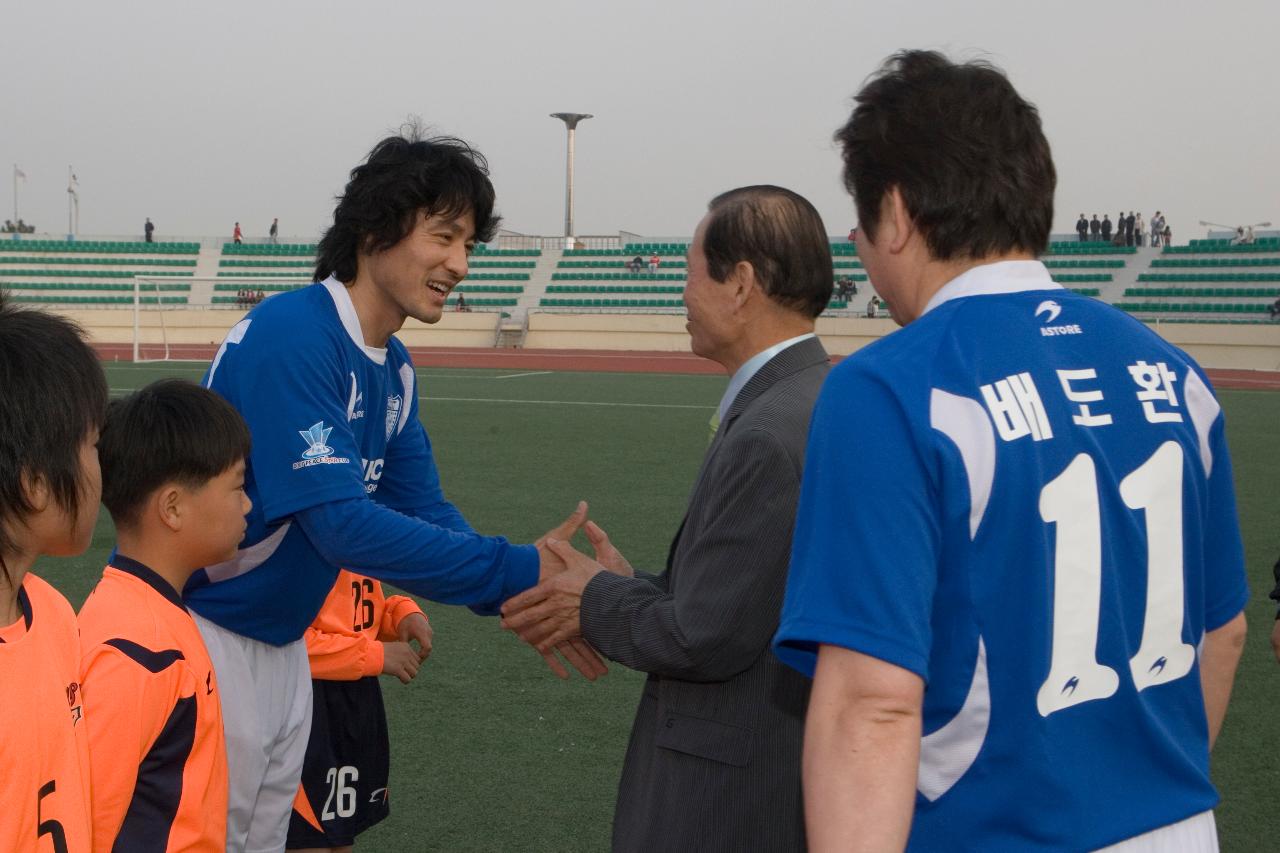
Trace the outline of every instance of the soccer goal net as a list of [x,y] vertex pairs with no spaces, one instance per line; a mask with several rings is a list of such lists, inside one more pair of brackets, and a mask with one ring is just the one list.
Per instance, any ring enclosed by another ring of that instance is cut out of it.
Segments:
[[305,286],[311,282],[307,272],[295,277],[286,273],[259,277],[135,276],[131,305],[133,313],[132,357],[135,362],[205,360],[210,343],[216,345],[237,320],[228,316],[232,311],[241,316],[261,301],[277,293]]

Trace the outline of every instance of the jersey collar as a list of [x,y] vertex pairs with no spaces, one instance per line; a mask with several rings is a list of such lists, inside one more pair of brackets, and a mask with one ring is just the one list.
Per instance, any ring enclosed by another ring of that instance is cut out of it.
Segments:
[[150,586],[163,597],[179,608],[185,610],[185,606],[178,591],[167,581],[154,571],[142,563],[120,554],[116,553],[111,558],[108,565],[116,570],[134,577]]
[[[17,598],[22,617],[24,624],[24,631],[29,632],[33,621],[32,612],[32,608],[29,596],[23,586],[19,586]],[[2,638],[0,638],[0,645],[6,641]]]
[[950,281],[937,291],[927,304],[921,316],[948,301],[973,296],[1012,294],[1027,291],[1063,289],[1053,279],[1041,261],[1027,260],[1013,260],[975,266]]
[[357,313],[346,286],[331,275],[322,283],[332,298],[343,326],[353,343],[377,364],[382,365],[386,363],[387,349],[368,346],[364,340]]

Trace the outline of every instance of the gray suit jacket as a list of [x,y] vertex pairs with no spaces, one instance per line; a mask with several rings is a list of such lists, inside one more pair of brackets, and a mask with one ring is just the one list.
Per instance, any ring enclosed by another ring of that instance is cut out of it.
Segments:
[[810,681],[777,661],[769,647],[779,621],[810,416],[829,364],[827,354],[816,337],[793,345],[770,359],[740,391],[709,447],[663,573],[626,578],[602,573],[588,584],[582,598],[581,623],[584,636],[606,657],[649,675],[639,705],[622,772],[613,829],[614,851],[799,851],[805,847],[800,775],[801,746]]

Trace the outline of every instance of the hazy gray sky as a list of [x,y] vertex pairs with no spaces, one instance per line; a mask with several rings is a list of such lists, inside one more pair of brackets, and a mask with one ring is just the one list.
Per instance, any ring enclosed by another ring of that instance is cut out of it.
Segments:
[[940,48],[954,57],[986,56],[1005,69],[1021,92],[1040,107],[1060,172],[1055,231],[1070,231],[1077,213],[1165,210],[1179,241],[1202,233],[1196,222],[1280,221],[1280,106],[1275,77],[1280,41],[1280,1],[1186,3],[1163,0],[1061,3],[923,0],[896,3],[657,0],[641,3],[491,0],[481,3],[230,0],[141,4],[0,0],[0,167],[4,219],[12,215],[10,170],[16,162],[28,177],[19,187],[21,216],[44,230],[65,231],[67,166],[73,163],[80,181],[81,233],[138,233],[146,215],[157,223],[159,236],[228,234],[237,219],[250,237],[264,235],[273,215],[280,217],[283,234],[315,237],[327,223],[348,172],[380,137],[411,114],[474,143],[489,159],[507,227],[527,233],[558,234],[563,225],[564,130],[551,111],[595,113],[578,131],[577,233],[690,234],[711,195],[735,186],[768,182],[790,187],[814,201],[832,234],[843,234],[854,220],[830,135],[848,114],[851,95],[888,54],[905,47]]

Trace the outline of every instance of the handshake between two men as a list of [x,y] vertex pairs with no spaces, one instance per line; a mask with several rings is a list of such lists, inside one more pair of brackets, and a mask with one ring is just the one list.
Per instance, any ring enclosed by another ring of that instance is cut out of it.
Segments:
[[[603,659],[581,635],[580,609],[583,590],[599,572],[606,571],[629,578],[635,574],[630,564],[612,544],[604,530],[587,518],[588,504],[581,500],[573,513],[563,522],[536,541],[540,559],[539,584],[507,600],[502,607],[502,627],[513,632],[540,653],[552,671],[560,678],[567,679],[570,675],[557,655],[557,651],[587,679],[593,681],[608,671]],[[574,548],[568,542],[581,529],[594,549],[594,561]]]

